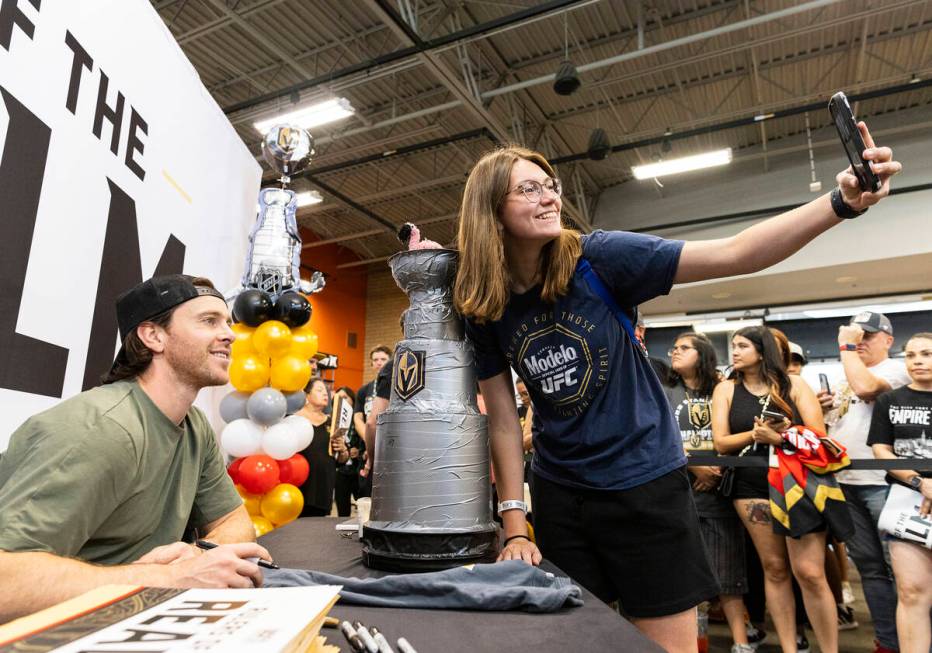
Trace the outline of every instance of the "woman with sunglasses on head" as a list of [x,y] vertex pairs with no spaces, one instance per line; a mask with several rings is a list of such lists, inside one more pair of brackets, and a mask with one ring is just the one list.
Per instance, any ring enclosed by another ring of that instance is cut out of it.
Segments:
[[[717,386],[713,395],[712,419],[713,439],[717,451],[722,454],[755,456],[768,459],[771,447],[782,444],[781,432],[791,425],[803,425],[823,433],[825,429],[820,406],[815,393],[801,377],[787,375],[782,350],[772,332],[764,326],[742,328],[734,333],[732,341],[732,375]],[[783,653],[797,653],[795,604],[790,573],[796,577],[802,591],[804,605],[822,652],[837,653],[838,631],[836,605],[824,572],[826,533],[826,524],[823,520],[813,526],[813,530],[797,538],[787,537],[772,517],[766,467],[737,467],[731,497],[739,517],[750,535],[763,567],[766,599]],[[784,415],[781,421],[763,415],[764,410]]]
[[[459,264],[454,296],[476,350],[476,366],[488,412],[490,439],[504,527],[503,559],[521,559],[537,565],[542,553],[604,601],[620,600],[621,608],[646,635],[671,652],[696,650],[696,604],[719,590],[705,559],[679,435],[660,383],[634,338],[629,308],[668,292],[672,284],[752,272],[784,259],[820,233],[841,222],[828,195],[725,239],[687,243],[625,232],[598,232],[585,236],[561,226],[561,185],[552,167],[541,154],[514,145],[484,155],[470,173],[465,186],[458,232]],[[541,551],[528,539],[524,512],[522,442],[509,366],[526,381],[541,427],[533,459],[535,532]],[[868,152],[885,184],[878,194],[860,193],[851,172],[840,173],[835,208],[864,209],[889,192],[887,178],[900,169],[887,148]]]

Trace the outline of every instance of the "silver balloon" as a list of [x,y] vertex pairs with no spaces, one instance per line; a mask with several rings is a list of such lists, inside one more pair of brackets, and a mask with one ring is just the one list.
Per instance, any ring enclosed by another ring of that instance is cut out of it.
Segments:
[[246,405],[250,395],[245,393],[234,391],[226,395],[221,401],[219,408],[220,415],[224,422],[230,423],[238,419],[242,419],[247,418],[247,414]]
[[270,128],[263,139],[262,146],[263,156],[270,166],[283,175],[282,183],[289,183],[291,175],[304,169],[314,154],[313,139],[307,131],[299,126],[282,124]]
[[285,397],[278,389],[266,387],[253,392],[246,404],[246,411],[249,418],[258,424],[265,426],[270,426],[282,420],[286,414],[287,404]]
[[285,394],[286,404],[287,402],[286,414],[290,415],[299,411],[306,405],[306,393],[300,390],[295,392]]

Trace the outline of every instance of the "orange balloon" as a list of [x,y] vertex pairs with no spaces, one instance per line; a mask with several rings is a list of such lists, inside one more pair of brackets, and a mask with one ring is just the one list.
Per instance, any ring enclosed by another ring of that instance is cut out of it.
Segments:
[[302,359],[308,360],[314,356],[318,351],[319,341],[318,335],[306,325],[292,330],[291,348],[289,354]]
[[298,487],[287,483],[281,483],[263,496],[261,503],[262,515],[278,527],[297,518],[300,514],[304,504],[304,498]]
[[269,360],[256,354],[239,357],[234,357],[230,364],[229,370],[230,382],[237,390],[246,393],[251,393],[268,384],[270,376],[270,367]]
[[271,368],[271,383],[272,387],[284,392],[293,392],[304,389],[311,377],[311,369],[309,361],[292,355],[287,355],[273,360]]
[[237,491],[243,500],[248,513],[252,516],[260,516],[261,514],[260,503],[263,495],[248,492],[242,485],[237,484],[235,487]]
[[273,358],[283,356],[288,352],[291,346],[291,329],[285,324],[277,320],[268,320],[257,326],[252,336],[252,343],[257,352]]
[[275,529],[275,526],[268,519],[262,516],[252,516],[251,518],[255,531],[256,536],[257,538]]
[[234,323],[231,328],[235,334],[235,339],[232,345],[232,357],[239,357],[257,354],[252,342],[252,338],[255,328],[242,323]]

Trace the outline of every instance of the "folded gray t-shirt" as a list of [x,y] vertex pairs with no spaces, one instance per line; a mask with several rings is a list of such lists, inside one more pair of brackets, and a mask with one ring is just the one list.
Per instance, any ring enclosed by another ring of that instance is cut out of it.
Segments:
[[340,596],[343,603],[383,607],[465,609],[492,611],[520,610],[537,613],[553,612],[565,607],[583,606],[582,591],[569,580],[523,562],[513,560],[495,563],[463,566],[438,572],[392,575],[379,578],[348,578],[317,571],[296,569],[264,570],[265,587],[280,587],[322,585],[342,585]]

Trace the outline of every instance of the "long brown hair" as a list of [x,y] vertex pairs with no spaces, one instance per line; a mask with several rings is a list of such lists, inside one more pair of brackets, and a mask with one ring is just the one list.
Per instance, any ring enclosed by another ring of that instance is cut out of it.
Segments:
[[[764,326],[750,326],[738,330],[732,335],[743,337],[750,341],[760,356],[760,377],[768,384],[770,391],[770,402],[777,407],[792,421],[793,417],[793,411],[790,405],[791,397],[791,383],[783,362],[783,355],[777,340],[771,330]],[[737,370],[733,370],[731,377],[739,383],[743,380],[743,374]]]
[[[555,177],[555,172],[542,154],[516,145],[510,145],[485,154],[474,166],[466,182],[459,218],[457,245],[459,252],[458,271],[454,289],[454,300],[458,311],[479,323],[500,320],[510,297],[510,276],[505,258],[501,224],[498,219],[499,209],[509,189],[512,167],[521,158],[540,166],[550,177]],[[550,304],[566,293],[581,252],[580,234],[564,227],[559,237],[547,244],[541,253],[540,272],[543,279],[542,299]]]

